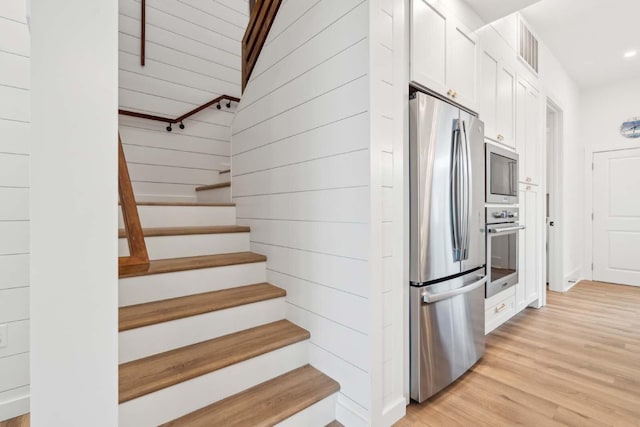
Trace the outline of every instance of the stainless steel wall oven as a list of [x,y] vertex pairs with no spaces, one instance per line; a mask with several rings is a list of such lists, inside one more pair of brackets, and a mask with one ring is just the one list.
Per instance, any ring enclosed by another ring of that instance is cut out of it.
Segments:
[[488,280],[486,288],[486,297],[488,298],[517,283],[518,279],[519,233],[526,227],[519,224],[519,209],[515,207],[507,208],[487,208],[486,212],[487,232],[487,270]]

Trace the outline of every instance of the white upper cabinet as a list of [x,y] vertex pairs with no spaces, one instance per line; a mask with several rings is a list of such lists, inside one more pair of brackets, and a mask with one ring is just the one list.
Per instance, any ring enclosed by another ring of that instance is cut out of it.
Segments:
[[475,36],[466,30],[457,19],[442,12],[424,0],[412,0],[411,48],[411,80],[436,92],[470,109],[475,109],[477,102],[477,44]]
[[485,122],[485,137],[497,142],[515,148],[515,73],[509,68],[505,62],[497,59],[487,51],[483,49],[480,60],[479,85],[479,108],[480,118]]
[[518,79],[516,87],[516,149],[520,156],[519,169],[520,167],[520,181],[527,184],[540,185],[540,163],[539,165],[541,145],[545,142],[542,138],[540,114],[540,95],[538,91],[524,79]]

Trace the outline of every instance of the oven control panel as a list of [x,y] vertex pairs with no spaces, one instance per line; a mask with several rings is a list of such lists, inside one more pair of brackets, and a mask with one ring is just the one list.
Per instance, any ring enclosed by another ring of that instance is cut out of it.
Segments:
[[519,208],[499,208],[486,208],[486,223],[491,224],[509,222],[517,222],[519,217]]

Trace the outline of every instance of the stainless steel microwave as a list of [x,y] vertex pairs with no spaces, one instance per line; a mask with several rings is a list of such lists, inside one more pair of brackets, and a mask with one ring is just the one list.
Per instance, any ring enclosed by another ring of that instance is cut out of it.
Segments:
[[519,177],[518,165],[519,157],[517,153],[498,147],[492,144],[485,143],[486,169],[486,203],[505,204],[518,204],[518,175]]

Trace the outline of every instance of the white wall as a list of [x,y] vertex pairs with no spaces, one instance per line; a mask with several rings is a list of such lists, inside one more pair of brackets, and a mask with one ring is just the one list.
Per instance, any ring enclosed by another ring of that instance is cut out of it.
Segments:
[[289,0],[283,2],[239,107],[233,126],[232,149],[233,198],[237,205],[238,223],[251,226],[252,250],[267,255],[268,280],[287,290],[287,318],[311,331],[310,363],[341,383],[337,414],[339,420],[348,425],[368,425],[371,408],[371,339],[370,233],[369,66],[369,3],[361,0]]
[[0,136],[0,217],[0,328],[6,328],[8,339],[4,346],[0,343],[0,421],[28,412],[29,408],[29,235],[30,230],[29,213],[29,174],[30,160],[29,136],[31,115],[30,110],[30,39],[27,25],[24,0],[8,0],[0,3]]
[[[140,66],[140,26],[141,6],[139,0],[119,0],[119,108],[167,117],[175,118],[223,94],[240,97],[241,63],[241,41],[248,22],[248,4],[246,0],[148,0],[146,12],[146,66]],[[223,105],[222,110],[210,108],[195,115],[185,121],[186,129],[182,130],[175,124],[171,133],[165,130],[167,124],[123,116],[120,117],[120,130],[136,197],[141,200],[195,200],[194,187],[228,180],[228,175],[220,177],[219,171],[228,169],[230,152],[230,125],[235,105],[229,110]]]
[[[592,262],[592,238],[591,215],[593,203],[592,198],[592,171],[591,166],[594,152],[635,148],[640,148],[640,139],[629,139],[621,136],[619,132],[621,123],[630,118],[640,116],[640,105],[638,101],[640,94],[640,78],[623,81],[619,81],[604,85],[583,90],[580,102],[581,128],[580,138],[586,152],[584,166],[585,184],[585,223],[587,224],[585,236],[586,250],[584,256],[584,264],[589,266]],[[589,268],[584,277],[589,278],[593,277]]]
[[31,157],[31,422],[33,426],[110,427],[117,425],[118,400],[117,281],[117,194],[118,18],[117,2],[32,0],[32,136]]

